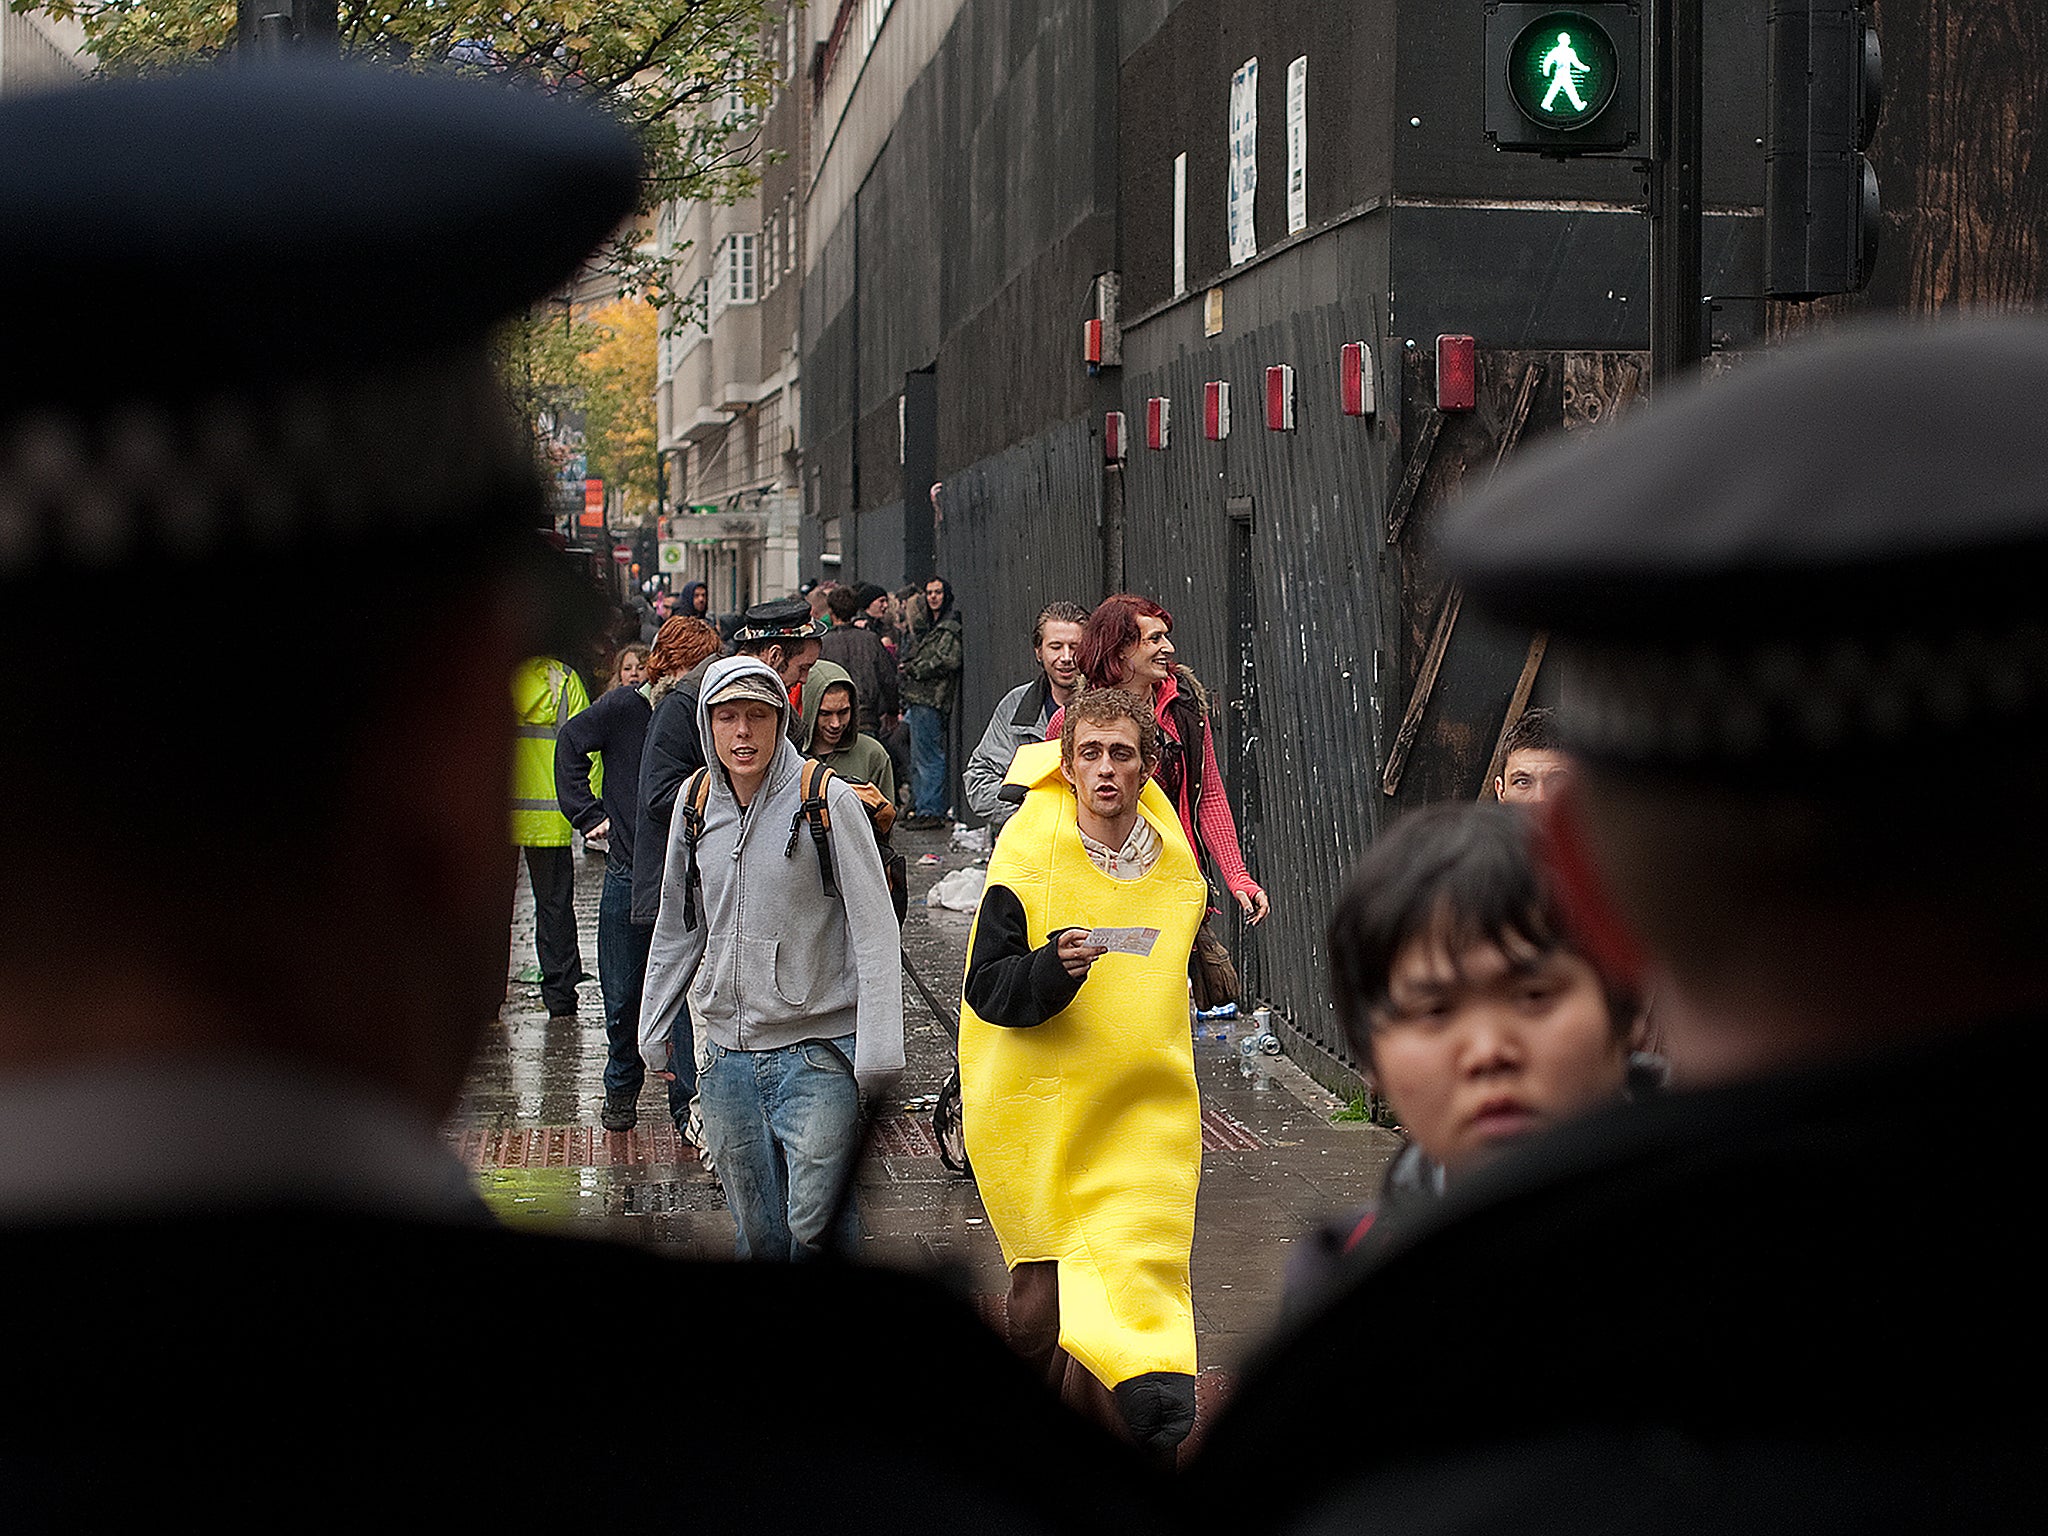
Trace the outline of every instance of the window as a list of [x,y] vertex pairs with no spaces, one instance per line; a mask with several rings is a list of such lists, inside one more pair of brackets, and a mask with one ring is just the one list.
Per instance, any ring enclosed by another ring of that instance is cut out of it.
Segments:
[[735,304],[754,303],[756,296],[756,283],[758,236],[751,234],[733,236],[728,238],[729,257],[726,273],[728,288],[728,302]]
[[786,275],[795,270],[797,250],[794,235],[796,224],[795,196],[793,191],[786,194],[783,219],[784,245],[782,256],[782,270]]
[[759,237],[755,234],[732,235],[719,242],[714,252],[709,293],[709,318],[715,321],[729,305],[750,304],[756,300],[756,255]]
[[771,214],[764,226],[761,243],[765,256],[762,270],[761,287],[764,295],[773,292],[777,285],[781,270],[778,263],[780,214]]

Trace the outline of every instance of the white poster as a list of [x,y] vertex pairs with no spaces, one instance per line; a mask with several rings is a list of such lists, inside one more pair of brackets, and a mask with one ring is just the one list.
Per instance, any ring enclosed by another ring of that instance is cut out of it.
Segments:
[[1229,161],[1227,211],[1229,259],[1234,266],[1250,259],[1257,253],[1258,242],[1254,225],[1254,208],[1257,179],[1257,58],[1250,59],[1233,75],[1229,109]]
[[1307,56],[1301,56],[1289,65],[1286,98],[1286,132],[1288,163],[1288,232],[1291,236],[1304,230],[1308,224],[1306,174],[1306,108]]
[[1177,297],[1186,292],[1186,188],[1187,158],[1185,152],[1176,156],[1174,163],[1173,202],[1173,294]]

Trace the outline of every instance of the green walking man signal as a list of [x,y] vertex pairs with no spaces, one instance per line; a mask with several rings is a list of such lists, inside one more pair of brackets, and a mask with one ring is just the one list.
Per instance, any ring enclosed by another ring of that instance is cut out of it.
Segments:
[[1567,96],[1572,110],[1582,114],[1591,110],[1586,101],[1582,99],[1577,87],[1579,79],[1592,73],[1572,47],[1569,33],[1559,32],[1556,46],[1544,55],[1538,72],[1551,76],[1553,82],[1539,109],[1545,114],[1551,113],[1560,91]]
[[1499,148],[1536,150],[1558,155],[1624,151],[1644,140],[1641,7],[1629,3],[1590,4],[1563,9],[1555,5],[1492,3],[1485,8],[1485,129]]

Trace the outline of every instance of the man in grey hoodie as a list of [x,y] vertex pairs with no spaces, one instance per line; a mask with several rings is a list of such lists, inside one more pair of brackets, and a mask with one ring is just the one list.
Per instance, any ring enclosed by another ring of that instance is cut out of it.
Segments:
[[802,758],[788,737],[789,695],[774,669],[747,656],[714,662],[699,697],[699,732],[712,749],[701,828],[693,851],[688,838],[697,780],[686,782],[677,796],[641,1013],[640,1046],[649,1069],[666,1078],[671,1027],[686,999],[696,1024],[700,1093],[707,1146],[736,1222],[740,1258],[782,1259],[816,1255],[858,1233],[848,1188],[859,1149],[859,1095],[882,1088],[904,1065],[899,933],[880,859],[860,798],[841,780],[828,785],[829,845],[836,895],[827,894],[816,840],[803,811]]

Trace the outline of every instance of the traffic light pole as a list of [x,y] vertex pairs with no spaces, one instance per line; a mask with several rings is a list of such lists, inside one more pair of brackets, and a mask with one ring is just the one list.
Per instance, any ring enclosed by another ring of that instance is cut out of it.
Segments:
[[1703,0],[1653,0],[1656,158],[1650,168],[1650,361],[1653,381],[1678,378],[1696,370],[1705,355],[1702,232]]

